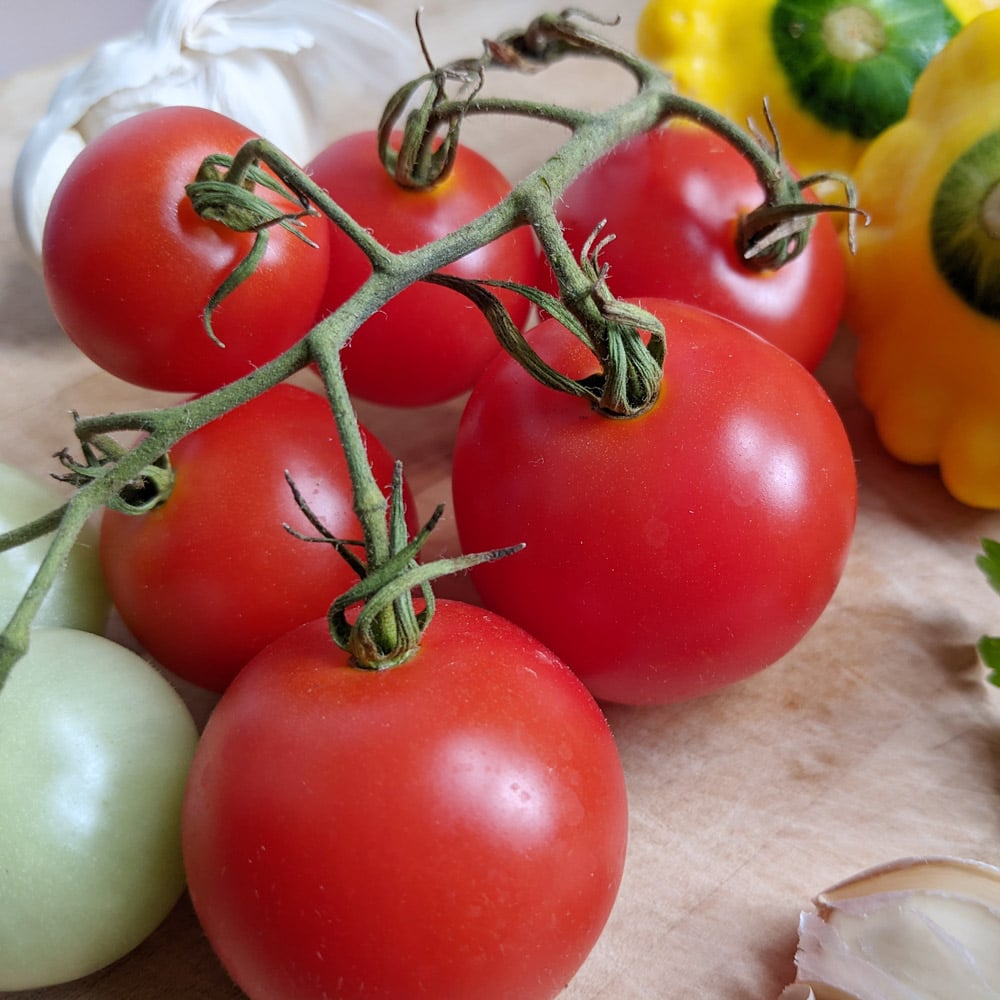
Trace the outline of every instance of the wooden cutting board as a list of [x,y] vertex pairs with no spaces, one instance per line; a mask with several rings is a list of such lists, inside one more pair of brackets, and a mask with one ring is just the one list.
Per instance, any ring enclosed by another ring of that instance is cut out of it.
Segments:
[[[567,1000],[640,1000],[705,997],[745,1000],[774,998],[793,977],[797,916],[818,890],[864,867],[903,855],[952,854],[1000,863],[1000,692],[987,686],[973,646],[980,633],[1000,629],[1000,599],[990,590],[973,562],[982,536],[1000,537],[1000,515],[963,508],[945,493],[934,471],[902,466],[885,455],[853,390],[851,337],[843,333],[818,374],[840,409],[855,449],[860,486],[860,511],[856,539],[841,586],[823,617],[797,649],[766,671],[726,691],[677,707],[608,710],[626,769],[631,801],[631,841],[622,892],[602,940],[565,993]],[[17,246],[9,205],[11,176],[17,152],[66,66],[53,66],[0,84],[0,410],[0,459],[45,474],[55,469],[50,455],[72,441],[70,410],[95,413],[149,406],[151,394],[119,383],[82,358],[62,335],[48,309],[40,280]],[[186,898],[152,937],[126,960],[79,982],[18,998],[156,1000],[186,996],[215,1000],[238,996],[204,941]],[[450,444],[461,408],[460,401],[410,414],[364,405],[360,416],[405,463],[421,512],[449,499]],[[497,3],[427,0],[422,19],[436,59],[477,54],[482,36],[525,23],[542,9],[524,0]],[[510,76],[508,92],[598,108],[629,92],[623,75],[587,60],[526,80]],[[466,140],[494,158],[515,179],[556,148],[562,136],[550,128],[516,121],[470,125]],[[596,14],[622,13],[622,24],[606,33],[624,45],[632,45],[640,0],[590,3]],[[210,698],[181,685],[199,720],[210,710]],[[454,526],[446,517],[436,544],[448,552],[456,549]],[[372,115],[352,107],[343,130],[372,126]],[[471,597],[460,579],[441,586],[443,595]],[[405,25],[397,5],[369,3]]]

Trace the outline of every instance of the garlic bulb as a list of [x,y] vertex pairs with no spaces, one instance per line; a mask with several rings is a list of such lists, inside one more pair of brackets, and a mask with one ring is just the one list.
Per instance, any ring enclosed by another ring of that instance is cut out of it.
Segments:
[[784,991],[779,1000],[996,1000],[1000,995],[1000,869],[981,862],[949,858],[902,859],[867,870],[826,890],[814,899],[817,913],[803,913],[800,920],[796,983]]
[[[151,107],[182,104],[208,107],[230,116],[271,141],[298,162],[306,162],[357,114],[359,98],[373,98],[375,113],[398,85],[421,72],[418,43],[378,15],[342,0],[156,0],[142,33],[104,43],[85,64],[67,74],[57,85],[46,114],[29,135],[16,164],[13,187],[14,213],[19,239],[31,258],[38,262],[45,218],[53,193],[70,162],[90,140],[121,119]],[[374,127],[375,119],[365,119],[352,127]]]

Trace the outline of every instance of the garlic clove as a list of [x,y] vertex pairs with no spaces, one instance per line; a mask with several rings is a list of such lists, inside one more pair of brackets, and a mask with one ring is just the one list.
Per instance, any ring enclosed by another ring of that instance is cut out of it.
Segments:
[[943,857],[901,859],[875,866],[848,878],[825,890],[816,897],[817,905],[824,906],[855,897],[881,892],[904,891],[908,889],[933,890],[981,896],[993,906],[1000,909],[1000,868],[980,861]]
[[399,85],[422,71],[417,42],[376,14],[343,0],[157,0],[142,33],[104,43],[86,63],[65,75],[55,89],[46,114],[29,135],[16,163],[13,184],[14,217],[20,242],[33,261],[39,262],[42,230],[52,196],[70,162],[90,140],[121,119],[151,107],[182,104],[208,107],[230,116],[271,141],[297,162],[306,162],[338,134],[360,99],[372,99],[375,111]]
[[800,915],[796,984],[783,994],[781,1000],[930,1000],[996,1000],[1000,995],[1000,869],[981,862],[952,858],[915,858],[899,860],[866,870],[820,893],[815,899],[816,912]]
[[780,995],[779,1000],[860,1000],[860,998],[833,987],[827,985],[815,983],[797,983],[787,987]]

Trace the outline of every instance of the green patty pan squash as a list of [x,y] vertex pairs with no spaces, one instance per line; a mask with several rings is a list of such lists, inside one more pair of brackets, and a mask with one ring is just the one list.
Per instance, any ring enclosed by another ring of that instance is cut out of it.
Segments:
[[849,258],[845,321],[858,337],[856,376],[860,398],[874,415],[878,433],[889,453],[910,464],[938,464],[945,487],[957,499],[974,508],[1000,509],[1000,9],[974,18],[929,64],[915,86],[907,116],[875,139],[854,171],[860,203],[870,214],[870,225],[858,229],[856,254]]
[[973,17],[996,4],[996,0],[650,0],[641,13],[637,38],[638,51],[672,73],[681,92],[710,106],[741,125],[750,120],[762,129],[766,98],[785,159],[801,174],[835,171],[849,174],[869,141],[904,115],[913,85],[931,57]]

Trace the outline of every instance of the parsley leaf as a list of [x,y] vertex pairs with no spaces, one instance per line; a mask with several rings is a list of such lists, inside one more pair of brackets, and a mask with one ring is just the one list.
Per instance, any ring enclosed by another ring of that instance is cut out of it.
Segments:
[[[989,584],[996,592],[1000,594],[1000,542],[989,539],[982,539],[982,552],[975,561],[986,577]],[[978,641],[977,648],[981,659],[990,672],[988,679],[992,683],[1000,687],[1000,636],[991,636],[985,635]]]

